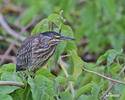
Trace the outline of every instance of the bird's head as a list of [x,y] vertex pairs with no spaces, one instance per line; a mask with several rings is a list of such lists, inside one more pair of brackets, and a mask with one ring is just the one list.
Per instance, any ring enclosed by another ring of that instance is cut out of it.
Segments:
[[73,38],[62,36],[61,35],[61,34],[54,31],[47,31],[49,32],[40,33],[43,35],[49,37],[47,38],[51,38],[49,39],[54,42],[58,42],[68,40],[76,40]]

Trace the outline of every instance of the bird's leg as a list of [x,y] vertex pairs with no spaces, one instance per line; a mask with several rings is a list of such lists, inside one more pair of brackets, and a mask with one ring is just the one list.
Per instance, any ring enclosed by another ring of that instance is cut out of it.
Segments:
[[26,70],[25,73],[25,79],[27,80],[30,75],[30,72]]
[[36,72],[37,71],[32,72],[26,71],[26,76],[28,77],[35,78]]
[[61,29],[59,29],[59,33],[61,33]]
[[21,71],[17,72],[19,76],[20,77],[24,80],[25,79],[25,75],[27,75],[23,72],[25,71]]
[[32,77],[33,78],[35,78],[36,74],[36,71],[34,71]]

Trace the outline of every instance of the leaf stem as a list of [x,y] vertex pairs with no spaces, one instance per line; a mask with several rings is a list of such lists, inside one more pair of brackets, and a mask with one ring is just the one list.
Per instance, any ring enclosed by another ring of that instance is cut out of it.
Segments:
[[[60,65],[62,69],[63,70],[65,75],[66,75],[66,78],[70,77],[69,76],[62,62],[61,58],[60,56],[59,61]],[[70,90],[71,88],[72,98],[74,98],[75,94],[73,86],[73,83],[71,82],[69,82]]]

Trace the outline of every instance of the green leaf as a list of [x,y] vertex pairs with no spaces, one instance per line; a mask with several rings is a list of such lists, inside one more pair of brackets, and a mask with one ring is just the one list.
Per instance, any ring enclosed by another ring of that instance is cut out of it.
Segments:
[[48,19],[43,19],[45,20],[40,21],[35,27],[31,33],[32,35],[37,33],[41,33],[47,31],[49,31],[49,23]]
[[113,61],[115,58],[117,54],[118,56],[118,52],[117,51],[112,49],[113,50],[108,50],[105,54],[99,57],[96,63],[98,65],[106,59],[108,60],[108,64],[110,65]]
[[121,96],[119,100],[124,100],[125,98],[125,89],[124,89]]
[[72,50],[70,53],[73,60],[74,66],[74,71],[73,76],[76,80],[82,71],[81,68],[81,67],[83,64],[81,63],[83,63],[82,59],[78,56],[75,50]]
[[[9,81],[22,82],[21,78],[18,76],[16,72],[4,72],[1,76],[1,80],[4,81]],[[2,93],[7,94],[12,92],[19,88],[20,87],[12,86],[0,86],[0,93]]]
[[[78,98],[78,100],[95,100],[91,95],[83,95]],[[97,100],[97,99],[96,99]]]
[[68,91],[64,92],[61,92],[60,97],[61,95],[61,100],[72,100],[72,96],[70,92]]
[[21,89],[18,89],[11,93],[9,94],[12,96],[13,100],[33,100],[32,97],[29,85],[28,87],[26,86],[25,85],[25,89],[19,88]]
[[0,69],[0,73],[5,72],[5,71],[12,72],[16,71],[16,65],[12,63],[8,63],[10,64],[4,64]]
[[97,100],[100,90],[100,87],[96,85],[94,85],[91,91],[91,93],[94,99],[92,100],[96,99],[94,100]]
[[66,42],[62,42],[58,43],[58,44],[56,48],[56,50],[53,56],[54,61],[57,67],[57,62],[59,58],[59,57],[64,50],[66,46]]
[[88,83],[88,84],[84,86],[77,90],[76,94],[74,98],[76,99],[80,96],[88,92],[90,92],[94,84],[92,83]]
[[36,73],[36,75],[40,75],[38,74],[45,76],[45,77],[54,79],[57,78],[46,69],[44,68],[40,68]]
[[42,75],[36,75],[35,79],[34,80],[29,77],[28,80],[29,86],[30,84],[32,94],[33,100],[50,100],[48,99],[53,100],[54,96],[55,94],[56,96],[55,91],[55,89],[53,87],[54,84],[53,81],[49,80],[49,79]]
[[[61,27],[61,32],[63,36],[71,37],[74,38],[74,36],[71,28],[67,25],[62,24]],[[77,48],[75,42],[76,41],[67,41],[66,47],[66,51],[77,50]]]
[[53,22],[55,24],[59,27],[62,23],[59,17],[61,17],[57,14],[51,14],[48,18],[49,22]]
[[[31,88],[28,83],[27,85],[26,83],[26,86],[24,92],[22,93],[23,95],[23,100],[33,100],[32,93],[31,92]],[[20,94],[18,93],[20,96],[21,94],[20,92]],[[21,98],[22,98],[22,97],[21,96]]]
[[116,58],[116,53],[112,52],[108,55],[107,62],[108,67],[109,66],[113,63],[115,58]]
[[64,77],[60,76],[59,76],[55,79],[56,81],[57,82],[62,85],[64,85],[66,81],[66,79]]
[[12,97],[6,94],[4,94],[0,93],[0,100],[13,100]]
[[112,20],[114,20],[116,16],[116,11],[117,13],[116,8],[116,4],[114,0],[102,0],[102,5],[104,9],[105,15],[107,15],[107,17],[108,17]]
[[75,82],[75,80],[73,76],[69,75],[69,76],[66,80],[68,83],[70,81]]
[[110,72],[111,72],[112,77],[116,77],[116,74],[121,70],[122,66],[121,65],[117,63],[113,63],[111,66]]

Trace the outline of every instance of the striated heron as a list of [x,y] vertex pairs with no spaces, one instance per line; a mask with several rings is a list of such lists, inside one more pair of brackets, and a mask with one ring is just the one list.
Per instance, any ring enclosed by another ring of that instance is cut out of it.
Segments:
[[17,60],[16,66],[16,70],[18,71],[22,71],[26,70],[34,72],[44,65],[53,54],[55,52],[57,44],[58,44],[58,42],[66,40],[74,40],[74,39],[69,37],[61,36],[62,35],[58,33],[53,31],[47,31],[49,32],[40,33],[33,35],[29,37],[25,40],[23,42],[20,48],[17,53],[17,55],[16,62]]

